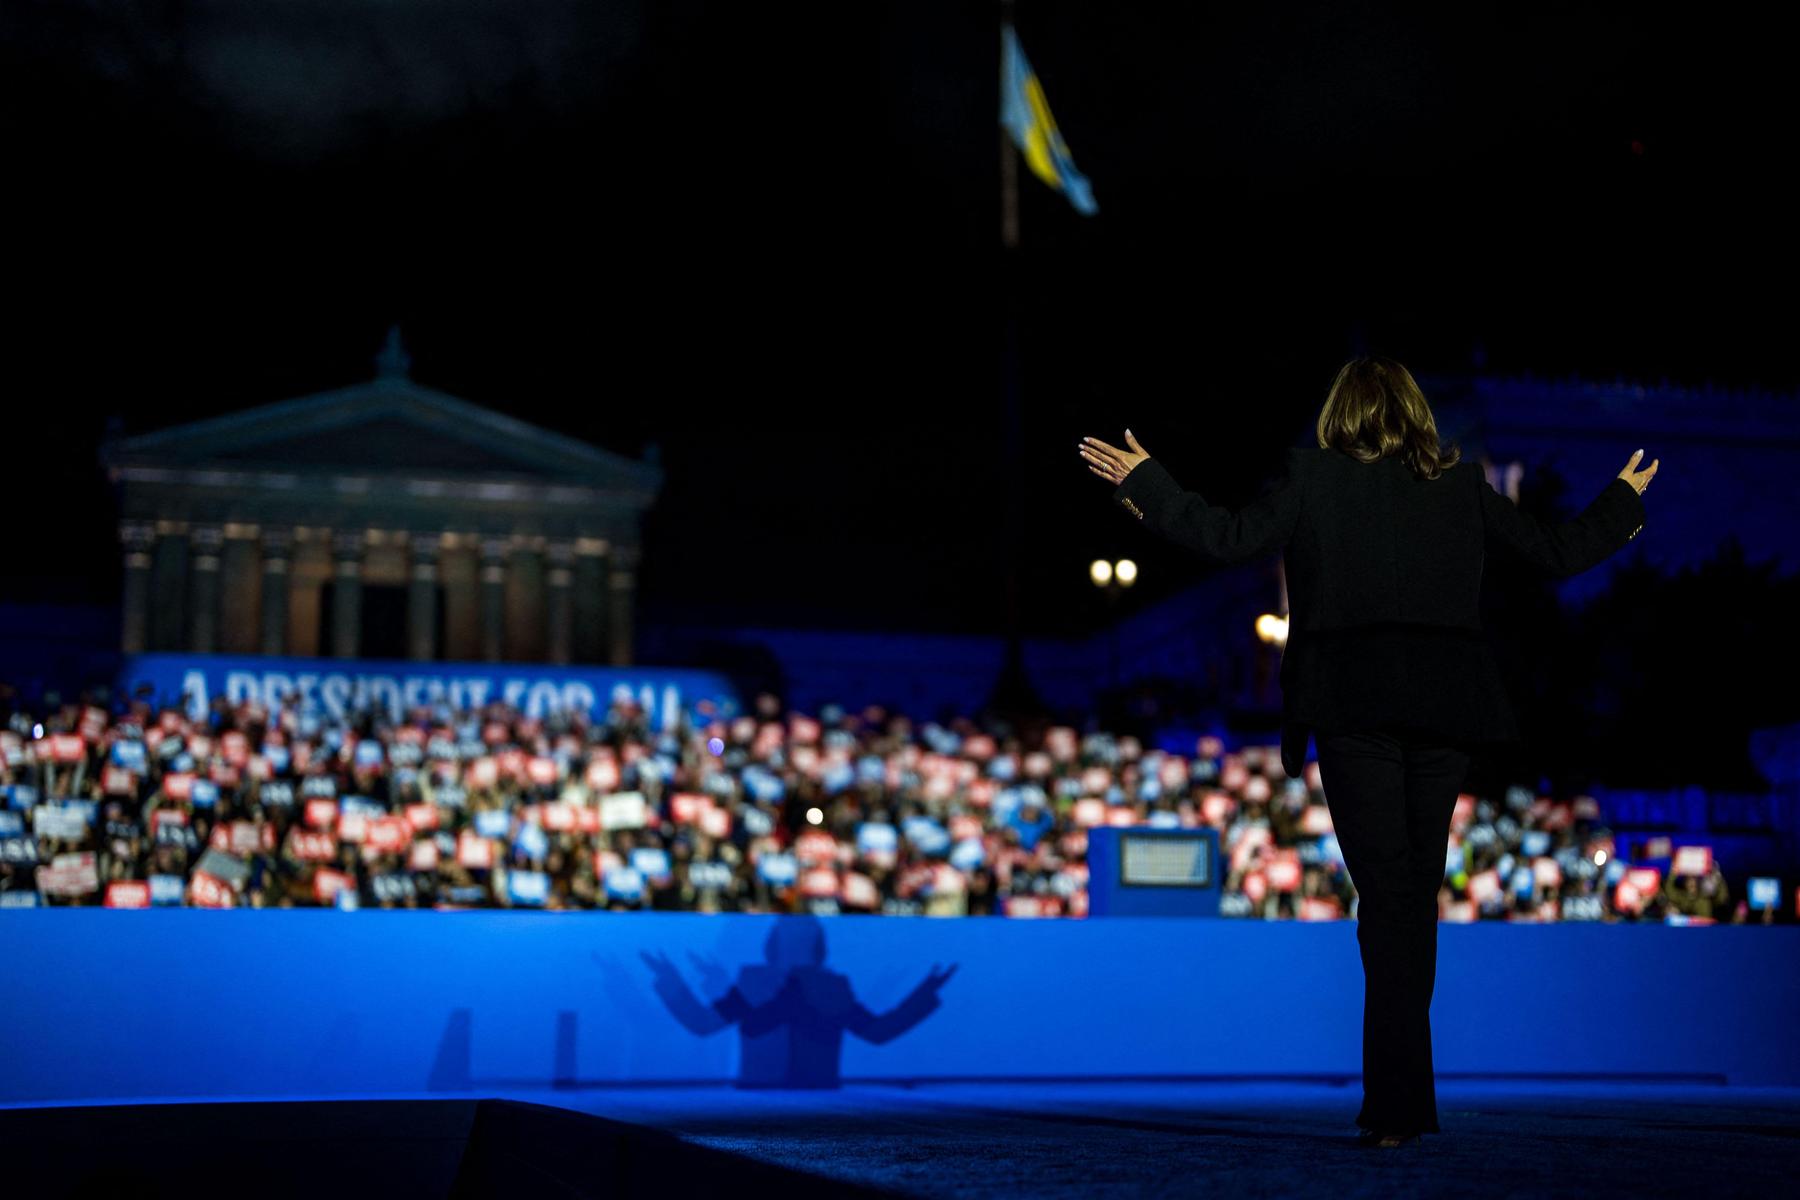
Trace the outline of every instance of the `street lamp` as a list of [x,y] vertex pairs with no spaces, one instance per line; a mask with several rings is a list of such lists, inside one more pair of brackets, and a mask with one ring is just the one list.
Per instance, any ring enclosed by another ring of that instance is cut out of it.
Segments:
[[1119,684],[1119,672],[1116,609],[1121,592],[1135,583],[1138,574],[1137,565],[1132,559],[1122,559],[1113,562],[1103,559],[1095,559],[1090,563],[1089,574],[1091,582],[1105,594],[1108,611],[1108,634],[1111,664],[1111,685],[1115,690]]

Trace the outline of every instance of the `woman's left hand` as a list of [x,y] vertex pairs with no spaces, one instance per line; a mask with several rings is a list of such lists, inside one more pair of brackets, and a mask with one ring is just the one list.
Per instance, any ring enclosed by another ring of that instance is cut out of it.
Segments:
[[1150,457],[1127,428],[1125,436],[1130,449],[1119,449],[1092,437],[1083,437],[1079,450],[1093,472],[1116,486],[1138,465]]

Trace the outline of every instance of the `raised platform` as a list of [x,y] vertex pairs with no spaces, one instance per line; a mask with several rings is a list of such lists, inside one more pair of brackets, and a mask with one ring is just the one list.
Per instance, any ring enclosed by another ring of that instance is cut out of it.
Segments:
[[[273,910],[249,911],[53,909],[0,914],[8,982],[0,994],[0,1102],[499,1094],[513,1089],[663,1082],[776,1084],[1126,1077],[1352,1079],[1360,1074],[1363,985],[1354,924],[1167,918],[1052,920],[725,916],[691,914]],[[1435,1066],[1443,1077],[1518,1075],[1800,1087],[1800,927],[1444,924],[1432,1013]],[[729,986],[766,1011],[755,1018],[711,1007]]]
[[262,1197],[588,1197],[721,1195],[1089,1198],[1296,1194],[1377,1197],[1459,1195],[1784,1195],[1800,1170],[1800,1090],[1683,1085],[1451,1080],[1439,1080],[1441,1132],[1389,1151],[1354,1144],[1357,1086],[1314,1083],[1094,1083],[855,1085],[828,1091],[752,1091],[720,1086],[518,1090],[503,1098],[63,1107],[0,1111],[0,1149],[8,1164],[9,1193],[34,1196],[189,1196],[219,1185]]

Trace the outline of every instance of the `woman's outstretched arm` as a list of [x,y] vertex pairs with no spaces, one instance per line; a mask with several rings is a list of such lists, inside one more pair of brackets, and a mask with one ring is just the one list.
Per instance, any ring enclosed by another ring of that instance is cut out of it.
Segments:
[[1115,485],[1113,499],[1159,535],[1215,563],[1236,563],[1259,557],[1285,545],[1295,525],[1302,499],[1298,457],[1309,452],[1302,448],[1289,448],[1284,474],[1257,499],[1235,510],[1208,504],[1200,493],[1182,488],[1161,463],[1150,457],[1127,429],[1128,449],[1122,450],[1092,438],[1084,438],[1081,451],[1091,471]]

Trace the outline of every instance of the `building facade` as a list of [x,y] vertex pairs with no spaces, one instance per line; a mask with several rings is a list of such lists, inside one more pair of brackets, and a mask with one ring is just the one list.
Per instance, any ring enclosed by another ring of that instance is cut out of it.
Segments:
[[120,650],[631,665],[641,518],[661,487],[660,469],[537,427],[417,384],[396,330],[390,333],[373,381],[106,443],[101,456],[118,494],[124,559]]

